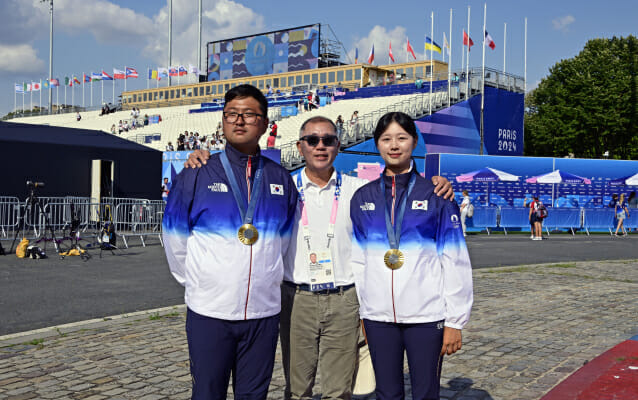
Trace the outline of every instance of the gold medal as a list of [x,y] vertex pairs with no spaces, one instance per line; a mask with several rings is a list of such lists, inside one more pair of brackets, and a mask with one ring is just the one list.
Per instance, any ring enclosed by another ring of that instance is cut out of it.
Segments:
[[398,249],[390,249],[385,253],[384,257],[384,261],[387,267],[394,270],[401,268],[404,262],[404,256],[402,252]]
[[251,245],[255,243],[258,239],[259,235],[258,230],[251,224],[244,224],[239,228],[238,233],[238,237],[241,243],[245,245]]

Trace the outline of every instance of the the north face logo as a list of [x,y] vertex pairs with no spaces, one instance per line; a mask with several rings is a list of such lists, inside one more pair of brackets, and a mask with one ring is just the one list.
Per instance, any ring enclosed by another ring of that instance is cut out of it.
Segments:
[[374,211],[375,209],[375,204],[373,203],[363,203],[360,207],[362,211]]
[[226,184],[219,182],[221,183],[214,183],[210,185],[208,185],[208,189],[212,192],[228,192],[228,188]]

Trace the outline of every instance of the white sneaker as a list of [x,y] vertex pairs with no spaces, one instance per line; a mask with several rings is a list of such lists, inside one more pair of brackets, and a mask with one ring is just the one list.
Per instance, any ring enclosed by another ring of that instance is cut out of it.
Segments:
[[536,241],[540,240],[543,240],[542,237],[536,237],[532,240],[538,240]]
[[534,235],[531,235],[530,238],[531,239],[533,240],[535,237]]

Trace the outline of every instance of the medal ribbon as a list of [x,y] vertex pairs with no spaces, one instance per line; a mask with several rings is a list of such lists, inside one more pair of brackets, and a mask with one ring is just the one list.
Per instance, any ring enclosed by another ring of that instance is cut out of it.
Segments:
[[[336,183],[329,227],[328,234],[327,232],[328,242],[327,247],[330,247],[330,240],[334,237],[334,233],[337,214],[339,197],[340,197],[340,189],[342,181],[341,173],[337,171],[336,179]],[[306,240],[309,250],[310,248],[310,234],[308,226],[309,223],[305,203],[305,197],[301,175],[303,171],[297,175],[297,188],[300,195],[300,200],[302,207],[302,222],[304,233],[304,239]]]
[[389,244],[391,249],[398,249],[400,241],[402,223],[408,198],[410,195],[415,185],[416,179],[416,175],[412,172],[411,175],[408,186],[408,190],[401,202],[399,206],[398,218],[395,221],[395,225],[393,226],[387,203],[385,200],[385,175],[381,177],[380,181],[381,191],[383,197],[386,227]]
[[[226,152],[222,150],[220,157],[224,171],[227,177],[240,212],[241,218],[244,224],[252,224],[254,213],[261,191],[261,183],[263,175],[263,156],[259,158],[259,162],[253,183],[254,196],[250,196],[250,187],[249,190],[249,202],[244,198],[243,194],[240,190],[237,180],[233,172],[229,161]],[[244,208],[244,204],[248,204],[247,209]]]

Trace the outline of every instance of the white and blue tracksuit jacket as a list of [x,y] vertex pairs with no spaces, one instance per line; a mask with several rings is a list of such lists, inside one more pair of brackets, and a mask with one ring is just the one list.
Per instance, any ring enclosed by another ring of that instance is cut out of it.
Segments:
[[[436,196],[433,184],[413,171],[393,177],[384,176],[387,193],[381,193],[380,180],[375,180],[365,185],[355,193],[351,202],[351,215],[353,226],[352,266],[359,300],[361,317],[370,320],[395,323],[423,323],[445,320],[445,326],[460,329],[468,322],[473,300],[472,273],[470,261],[460,222],[459,209],[456,203]],[[386,230],[384,202],[388,202],[389,211],[392,206],[392,180],[396,178],[395,213],[401,200],[407,193],[408,182],[411,174],[416,174],[416,183],[407,201],[401,232],[399,248],[406,258],[402,268],[393,271],[384,264],[384,253],[390,249]]]
[[[283,277],[283,256],[289,244],[298,200],[298,193],[288,171],[264,156],[263,167],[262,191],[255,210],[253,224],[259,231],[259,239],[250,247],[238,241],[237,232],[243,221],[218,154],[212,155],[206,165],[198,169],[185,169],[176,176],[167,204],[163,221],[163,235],[166,253],[171,272],[177,281],[185,287],[185,301],[187,306],[196,313],[219,319],[236,320],[263,318],[280,313],[280,287]],[[248,156],[227,145],[225,150],[243,195],[247,200],[247,169],[249,157],[251,166],[251,186],[261,155]]]

